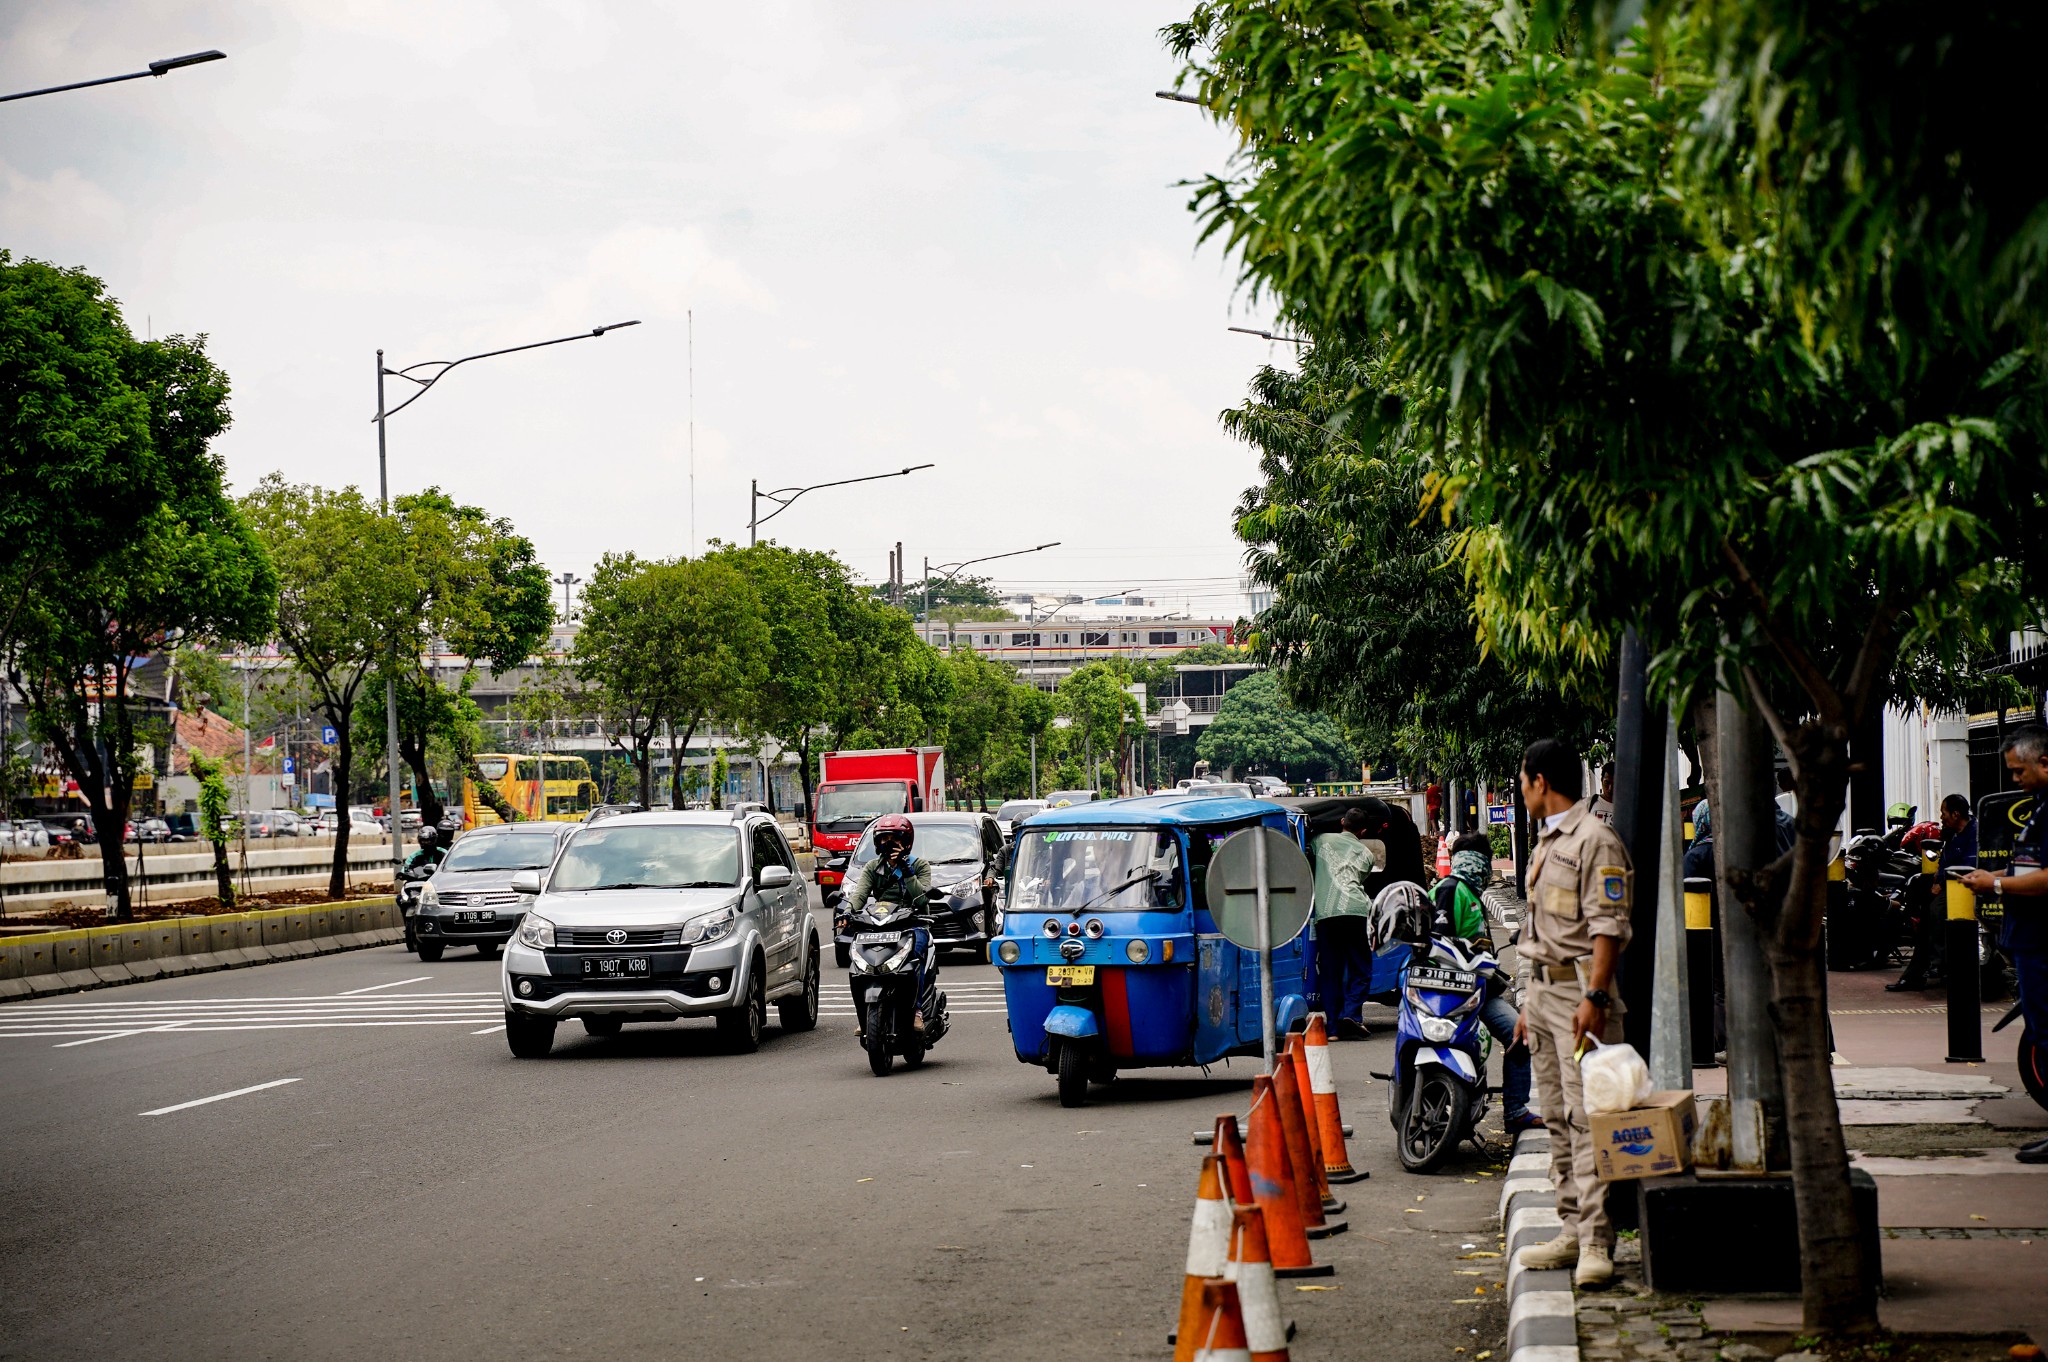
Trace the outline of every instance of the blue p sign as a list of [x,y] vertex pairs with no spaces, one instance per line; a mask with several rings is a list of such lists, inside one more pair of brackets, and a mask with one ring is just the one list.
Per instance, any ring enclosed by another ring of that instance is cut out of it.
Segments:
[[338,743],[338,732],[334,726],[323,726],[321,730],[321,740],[323,745],[332,746]]

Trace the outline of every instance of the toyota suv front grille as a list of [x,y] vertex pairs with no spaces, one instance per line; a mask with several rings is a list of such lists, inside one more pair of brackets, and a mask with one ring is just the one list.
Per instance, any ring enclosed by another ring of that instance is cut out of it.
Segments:
[[624,929],[619,928],[587,927],[572,928],[557,927],[557,945],[566,947],[618,949],[628,947],[648,947],[680,944],[681,928]]

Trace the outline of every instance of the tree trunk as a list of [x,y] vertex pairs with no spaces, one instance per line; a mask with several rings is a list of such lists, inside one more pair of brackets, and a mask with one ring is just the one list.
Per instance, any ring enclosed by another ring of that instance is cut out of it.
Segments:
[[815,820],[813,781],[810,758],[809,733],[807,729],[798,739],[796,745],[799,757],[800,784],[803,798],[803,816],[808,820]]
[[634,733],[636,766],[638,773],[639,802],[643,809],[652,809],[653,778],[650,758],[654,729],[651,725],[646,731]]
[[[235,900],[234,884],[225,841],[210,842],[214,855],[214,870],[218,897],[224,906],[233,907]],[[338,898],[342,895],[331,895]]]
[[401,758],[414,775],[423,827],[438,825],[445,811],[445,806],[434,792],[426,760],[426,741],[423,737],[417,745],[409,743],[401,731],[400,744]]
[[[337,752],[331,775],[337,818],[337,825],[328,890],[331,899],[340,900],[347,898],[351,820],[351,800],[350,777],[352,772],[353,750],[352,739],[346,709],[337,715],[334,709],[322,708],[337,734]],[[225,849],[223,845],[219,850],[216,868],[217,876],[225,876]]]
[[1772,1016],[1778,1033],[1800,1238],[1804,1327],[1833,1334],[1866,1333],[1878,1328],[1875,1267],[1864,1259],[1849,1177],[1848,1158],[1832,1076],[1822,943],[1830,843],[1844,809],[1850,775],[1848,733],[1810,720],[1792,734],[1798,771],[1797,839],[1787,868],[1783,856],[1772,869],[1790,869],[1775,922],[1761,922],[1772,980]]

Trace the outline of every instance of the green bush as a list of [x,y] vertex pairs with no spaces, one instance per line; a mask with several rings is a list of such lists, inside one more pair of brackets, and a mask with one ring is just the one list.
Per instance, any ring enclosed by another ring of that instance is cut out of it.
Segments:
[[1490,825],[1488,832],[1494,859],[1510,858],[1513,854],[1511,826],[1503,825]]

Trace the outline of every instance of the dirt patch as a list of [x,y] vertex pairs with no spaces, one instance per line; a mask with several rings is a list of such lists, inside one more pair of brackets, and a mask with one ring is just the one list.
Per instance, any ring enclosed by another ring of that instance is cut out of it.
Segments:
[[[339,901],[324,889],[283,889],[239,896],[231,907],[215,896],[133,906],[137,922],[189,916],[208,916],[262,909],[326,904]],[[0,917],[0,930],[11,927],[46,928],[59,925],[73,929],[109,926],[104,910],[83,907],[60,907],[33,918]],[[369,889],[351,889],[346,899],[389,898],[388,894]]]
[[1998,1128],[1986,1125],[1908,1125],[1896,1126],[1855,1127],[1845,1131],[1850,1148],[1867,1155],[1914,1158],[1923,1157],[1964,1156],[1981,1150],[2017,1147],[2041,1136],[2038,1130]]

